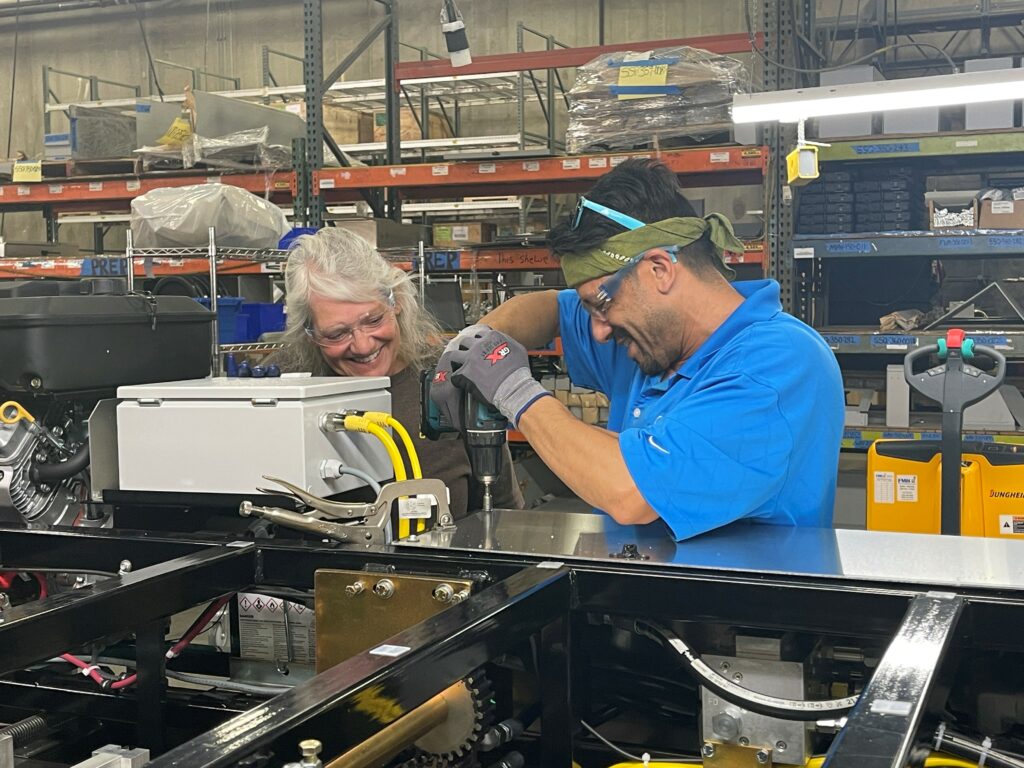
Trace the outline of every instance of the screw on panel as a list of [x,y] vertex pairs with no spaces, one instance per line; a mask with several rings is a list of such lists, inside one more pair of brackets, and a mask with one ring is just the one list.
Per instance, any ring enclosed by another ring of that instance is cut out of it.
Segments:
[[769,754],[766,750],[762,749],[758,750],[755,756],[756,761],[760,764],[767,764],[770,758]]
[[358,595],[364,591],[364,586],[361,581],[357,581],[345,587],[345,591],[348,596],[353,597]]
[[395,588],[394,583],[388,579],[382,579],[374,585],[373,590],[374,594],[383,599],[388,599],[394,594]]
[[776,742],[775,749],[780,752],[784,752],[787,748],[787,743],[781,740]]
[[701,752],[702,757],[706,758],[710,758],[714,757],[715,753],[715,746],[711,743],[705,742],[702,747]]
[[119,575],[124,575],[131,572],[133,568],[133,565],[131,561],[127,559],[125,559],[120,562],[118,572]]

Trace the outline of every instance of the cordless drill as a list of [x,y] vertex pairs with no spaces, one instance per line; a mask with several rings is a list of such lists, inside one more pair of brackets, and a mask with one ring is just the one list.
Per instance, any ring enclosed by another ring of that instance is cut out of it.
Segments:
[[[465,444],[473,475],[484,488],[483,511],[493,510],[493,485],[500,475],[507,434],[507,419],[491,405],[480,401],[469,391],[462,389],[460,403],[463,428],[461,433]],[[421,430],[428,439],[439,440],[445,435],[459,432],[441,413],[429,396],[435,373],[434,369],[427,369],[421,376]]]

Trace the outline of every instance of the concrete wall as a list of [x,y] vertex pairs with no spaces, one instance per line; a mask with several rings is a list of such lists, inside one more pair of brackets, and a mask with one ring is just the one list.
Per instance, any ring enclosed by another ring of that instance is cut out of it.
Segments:
[[[44,65],[148,87],[146,56],[136,13],[118,8],[99,11],[56,12],[38,16],[23,16],[19,25],[17,68],[14,84],[14,118],[10,147],[36,157],[42,150],[42,69]],[[298,0],[159,0],[140,7],[152,56],[240,77],[244,88],[261,86],[260,46],[302,54],[302,6]],[[598,0],[460,0],[474,54],[514,52],[516,48],[516,25],[519,20],[570,45],[593,45],[598,43]],[[742,0],[605,0],[605,42],[645,40],[737,32],[743,30]],[[325,69],[342,59],[381,15],[381,6],[374,0],[323,0]],[[441,52],[445,49],[439,26],[440,0],[401,0],[400,40]],[[7,114],[10,105],[14,34],[13,18],[0,19],[0,157],[8,147]],[[7,215],[7,239],[43,238],[41,217],[36,214]],[[383,45],[379,40],[350,70],[346,80],[383,76]],[[515,114],[507,108],[487,109],[478,133],[507,132]],[[85,96],[84,84],[72,78],[55,79],[57,94],[63,101]],[[165,92],[179,92],[188,81],[187,73],[159,69],[160,82]],[[301,65],[281,62],[273,68],[281,84],[301,83]],[[14,2],[0,2],[0,14],[13,7]],[[530,49],[542,48],[542,40],[527,41]],[[539,110],[533,106],[532,120],[540,120]],[[500,126],[496,131],[486,130],[487,124]],[[403,59],[417,56],[406,49]],[[58,115],[53,128],[62,124]],[[120,95],[114,89],[103,94]],[[212,81],[209,90],[220,88]]]

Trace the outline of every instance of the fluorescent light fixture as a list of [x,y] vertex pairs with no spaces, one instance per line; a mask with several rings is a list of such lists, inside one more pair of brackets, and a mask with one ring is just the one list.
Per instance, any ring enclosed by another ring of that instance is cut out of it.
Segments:
[[767,122],[797,123],[804,119],[927,107],[938,107],[986,102],[1018,100],[1024,98],[1024,69],[985,71],[828,86],[751,94],[738,94],[733,96],[732,117],[735,124]]

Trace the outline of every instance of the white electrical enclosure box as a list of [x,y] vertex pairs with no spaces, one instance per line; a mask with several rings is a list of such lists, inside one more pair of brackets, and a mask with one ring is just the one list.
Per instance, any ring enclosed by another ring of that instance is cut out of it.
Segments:
[[388,377],[323,377],[315,378],[220,378],[120,387],[118,391],[117,432],[119,478],[121,490],[158,492],[252,494],[260,487],[273,487],[262,475],[277,477],[323,497],[366,485],[350,474],[334,479],[321,478],[320,465],[326,459],[340,460],[344,465],[363,470],[381,482],[395,475],[384,446],[372,435],[356,432],[322,432],[319,421],[323,414],[349,409],[392,412]]

